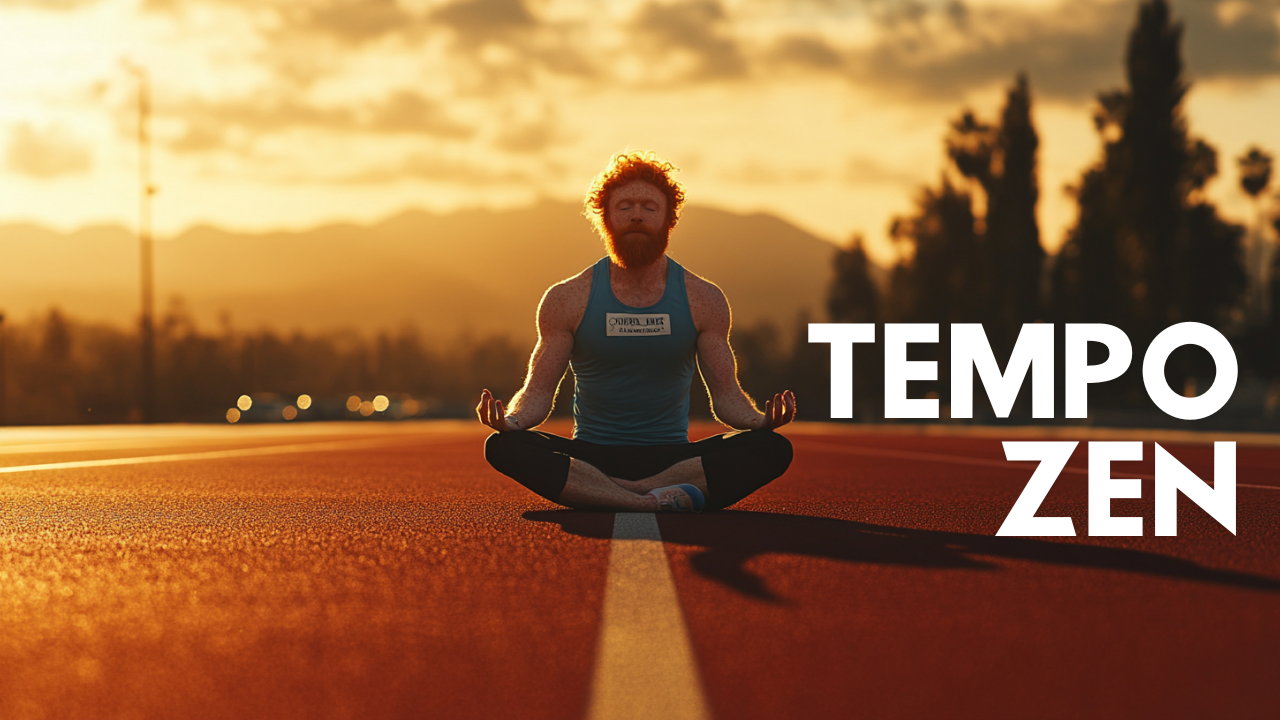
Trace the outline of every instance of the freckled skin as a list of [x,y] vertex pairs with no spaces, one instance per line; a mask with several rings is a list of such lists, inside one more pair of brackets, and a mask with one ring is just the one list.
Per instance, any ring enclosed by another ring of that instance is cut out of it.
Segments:
[[[484,390],[477,412],[482,422],[498,431],[534,428],[550,415],[556,389],[569,364],[577,328],[586,310],[594,271],[590,268],[549,288],[544,295],[537,312],[538,340],[533,352],[524,386],[513,398],[509,409]],[[744,430],[781,426],[794,418],[795,398],[789,391],[773,396],[762,414],[742,390],[736,377],[736,363],[729,341],[731,309],[721,289],[713,283],[686,270],[685,283],[697,336],[697,363],[712,400],[712,412],[719,421],[735,429]],[[605,220],[618,241],[643,240],[648,236],[666,233],[667,198],[659,189],[641,179],[616,188],[610,195],[605,211]],[[665,252],[655,261],[642,267],[624,267],[610,259],[611,288],[619,301],[633,307],[646,307],[659,301],[664,293],[667,274],[667,260]]]

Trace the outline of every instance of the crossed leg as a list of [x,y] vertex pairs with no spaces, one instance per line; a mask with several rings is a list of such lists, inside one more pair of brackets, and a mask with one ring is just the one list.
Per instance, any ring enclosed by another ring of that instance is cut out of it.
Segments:
[[643,494],[659,488],[682,484],[692,484],[705,494],[708,492],[706,477],[701,456],[696,456],[679,462],[656,474],[644,479],[632,481],[621,478],[609,478],[619,486],[633,493]]
[[571,458],[564,487],[554,501],[572,508],[591,508],[595,507],[626,511],[653,512],[659,510],[659,503],[656,498],[643,494],[621,485],[598,469],[584,461],[576,458]]
[[534,430],[494,433],[486,440],[485,457],[494,468],[545,498],[570,507],[649,512],[657,510],[656,499],[645,494],[659,488],[686,483],[697,487],[705,496],[708,510],[730,506],[783,474],[792,460],[792,448],[786,437],[768,430],[728,433],[692,443],[644,446],[608,446],[570,439]]

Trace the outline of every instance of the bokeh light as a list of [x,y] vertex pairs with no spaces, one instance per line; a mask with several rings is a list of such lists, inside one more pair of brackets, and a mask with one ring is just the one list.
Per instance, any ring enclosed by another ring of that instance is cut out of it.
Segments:
[[236,405],[240,411],[248,411],[252,406],[253,400],[247,395],[241,395],[238,399]]
[[419,402],[411,398],[401,402],[401,415],[406,417],[417,415],[421,408]]
[[282,417],[287,421],[294,420],[298,414],[298,410],[293,405],[288,405],[282,411]]
[[354,412],[360,409],[362,402],[361,397],[353,395],[346,400],[346,407],[348,411]]
[[389,407],[390,403],[389,399],[384,395],[377,395],[373,401],[373,407],[376,412],[384,412]]
[[239,421],[241,417],[241,411],[234,407],[227,410],[225,418],[228,422],[233,424]]
[[298,396],[296,404],[298,409],[302,410],[306,410],[310,408],[312,403],[312,398],[307,394],[303,394]]
[[358,406],[358,411],[362,416],[367,417],[373,414],[374,410],[374,404],[370,401],[363,401]]

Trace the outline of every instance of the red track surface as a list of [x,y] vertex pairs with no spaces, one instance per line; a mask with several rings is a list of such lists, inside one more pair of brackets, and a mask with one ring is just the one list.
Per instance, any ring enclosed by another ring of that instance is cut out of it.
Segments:
[[[589,693],[614,516],[558,510],[489,469],[479,455],[482,427],[426,424],[393,432],[387,446],[0,474],[0,718],[583,718]],[[1147,537],[1023,539],[993,537],[1031,472],[1027,464],[1007,464],[995,439],[792,432],[797,458],[787,475],[727,512],[658,520],[710,706],[717,718],[956,717],[1280,717],[1280,624],[1280,490],[1239,488],[1237,536],[1182,499],[1178,538],[1152,538],[1152,482],[1144,482],[1144,500],[1115,500],[1112,515],[1144,515]],[[125,434],[98,445],[48,445],[0,454],[3,466],[381,437],[381,428],[300,427],[267,438],[250,427],[165,440]],[[1073,516],[1078,533],[1087,531],[1084,475],[1063,474],[1039,514]],[[1280,448],[1239,448],[1238,483],[1280,486]],[[1202,478],[1212,476],[1209,447],[1165,445]],[[1144,463],[1116,464],[1114,475],[1151,474],[1151,443]],[[94,439],[93,431],[67,430],[64,440]],[[883,457],[887,450],[952,457]],[[0,433],[0,453],[16,441]],[[1071,465],[1084,467],[1083,443]]]

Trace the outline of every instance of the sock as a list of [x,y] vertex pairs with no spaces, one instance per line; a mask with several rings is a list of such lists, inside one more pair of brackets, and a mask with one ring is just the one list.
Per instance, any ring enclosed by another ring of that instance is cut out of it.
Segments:
[[[661,488],[651,491],[646,495],[658,498],[661,491],[673,488],[677,488],[685,492],[693,503],[692,512],[699,512],[706,506],[705,496],[697,487],[690,484],[680,484]],[[677,506],[664,504],[663,509],[669,508],[675,511],[683,510]]]

